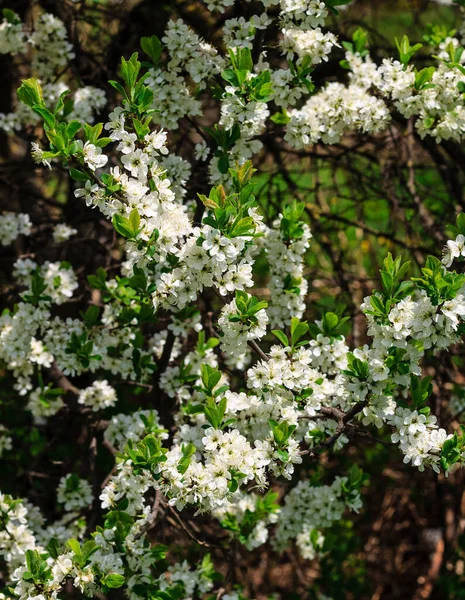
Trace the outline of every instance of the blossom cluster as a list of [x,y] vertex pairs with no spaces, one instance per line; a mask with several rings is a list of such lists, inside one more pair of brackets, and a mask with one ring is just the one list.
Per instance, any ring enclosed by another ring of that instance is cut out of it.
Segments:
[[[116,549],[116,528],[106,530],[95,535],[95,542],[87,542],[81,545],[83,530],[74,530],[72,525],[59,525],[43,530],[44,519],[39,510],[30,504],[2,494],[0,498],[0,512],[5,528],[0,534],[0,555],[12,569],[11,582],[15,589],[15,596],[22,598],[56,598],[69,582],[82,593],[92,597],[98,589],[101,581],[105,581],[106,590],[120,587],[124,581],[124,564],[121,553]],[[151,573],[154,557],[153,549],[141,537],[140,528],[144,521],[143,517],[135,522],[128,537],[125,558],[136,572],[128,584],[129,598],[136,599],[141,597],[135,590],[141,581],[148,581],[162,591],[168,593],[175,589],[187,599],[193,596],[194,592],[204,593],[212,589],[215,574],[208,554],[196,569],[191,569],[187,561],[171,565],[155,579]],[[60,548],[64,532],[65,536],[77,535],[64,551],[47,553],[52,539]],[[164,546],[159,546],[159,560],[164,558]],[[27,566],[21,564],[27,556]],[[63,530],[60,537],[59,528]]]
[[[43,93],[49,103],[54,104],[73,90],[73,104],[67,117],[69,121],[77,120],[90,123],[94,121],[95,114],[101,111],[106,104],[106,96],[104,91],[93,86],[76,87],[71,76],[67,84],[61,76],[69,70],[69,66],[75,57],[73,46],[68,40],[68,34],[64,23],[55,15],[43,12],[35,22],[33,31],[21,21],[17,14],[12,11],[5,12],[0,27],[0,54],[8,54],[21,57],[27,61],[31,75],[39,78],[43,86]],[[7,133],[18,131],[32,123],[37,123],[41,120],[38,115],[19,102],[11,113],[0,113],[0,129]]]
[[21,235],[29,236],[31,233],[32,224],[29,215],[22,213],[5,212],[0,215],[0,244],[3,246],[8,246]]
[[[369,342],[352,349],[341,312],[326,312],[312,324],[304,320],[309,285],[305,265],[312,235],[303,202],[292,202],[270,217],[259,209],[254,194],[252,156],[261,150],[273,102],[283,111],[272,122],[285,128],[285,140],[298,149],[316,142],[336,143],[350,130],[374,134],[388,126],[394,108],[407,119],[414,117],[418,132],[437,140],[462,138],[462,106],[458,102],[463,74],[450,55],[457,42],[444,40],[442,63],[421,76],[404,56],[374,64],[359,32],[345,54],[349,84],[331,81],[305,100],[313,85],[309,77],[312,67],[327,60],[340,41],[324,29],[329,13],[327,3],[314,0],[264,0],[262,14],[223,20],[229,54],[223,54],[179,20],[170,22],[163,38],[143,38],[142,47],[151,60],[146,75],[137,55],[122,60],[120,81],[112,82],[122,99],[104,122],[91,126],[94,111],[106,105],[104,93],[88,88],[77,90],[69,113],[59,106],[64,84],[53,77],[73,56],[62,22],[43,14],[29,38],[12,16],[0,26],[0,49],[34,53],[31,68],[44,84],[30,78],[19,88],[19,98],[45,120],[44,138],[31,149],[36,164],[72,168],[75,202],[99,211],[119,237],[121,264],[111,276],[102,266],[83,283],[73,264],[23,254],[19,243],[12,271],[18,301],[0,316],[0,360],[14,380],[13,386],[34,430],[43,431],[70,412],[82,418],[96,443],[116,459],[103,484],[88,481],[84,464],[56,479],[59,520],[48,524],[35,506],[0,495],[0,554],[7,564],[9,580],[19,600],[54,598],[69,584],[90,598],[125,585],[128,598],[137,600],[176,588],[175,598],[189,598],[212,591],[216,575],[208,557],[193,570],[186,561],[157,569],[164,550],[152,546],[148,533],[163,513],[182,523],[185,507],[211,514],[228,534],[251,551],[271,539],[280,552],[295,542],[303,558],[312,559],[325,550],[325,530],[341,520],[346,510],[360,511],[363,474],[357,468],[325,485],[302,476],[297,466],[327,450],[339,451],[362,430],[378,427],[397,445],[405,463],[448,473],[465,462],[465,438],[440,426],[428,403],[434,387],[424,372],[424,360],[460,342],[465,322],[465,276],[450,267],[465,257],[465,224],[459,216],[457,236],[448,241],[441,260],[429,256],[420,276],[406,281],[407,266],[387,255],[381,274],[382,288],[362,300]],[[203,113],[202,98],[218,80],[218,122],[196,146],[196,160],[204,163],[212,184],[209,192],[190,197],[191,164],[171,152],[169,131]],[[0,242],[5,246],[33,231],[29,215],[5,213],[0,218]],[[280,35],[276,56],[252,56],[257,36],[273,25],[277,13]],[[13,116],[0,116],[0,126],[7,130],[32,122],[22,107]],[[53,250],[75,235],[75,228],[59,222],[53,229]],[[15,442],[15,430],[0,426],[0,454],[7,457]],[[258,256],[266,265],[266,301],[262,300],[256,270]],[[147,392],[134,413],[124,413],[129,387],[137,398]],[[235,0],[207,0],[208,9],[226,13]],[[279,504],[272,488],[282,477],[290,488]],[[102,525],[85,519],[96,505],[104,512]],[[72,301],[84,309],[72,313]]]
[[358,512],[362,505],[359,493],[349,491],[347,478],[336,478],[332,485],[313,485],[306,481],[300,481],[286,497],[285,504],[281,511],[281,518],[275,539],[277,547],[285,547],[291,539],[295,541],[303,557],[311,559],[323,548],[324,536],[320,530],[329,527],[341,518],[347,506],[352,510]]
[[78,403],[92,408],[93,412],[114,406],[117,400],[117,397],[115,389],[109,385],[107,380],[97,380],[92,383],[92,385],[80,391],[78,398]]
[[299,237],[289,238],[283,224],[285,217],[281,216],[266,233],[265,244],[265,249],[270,266],[270,280],[269,285],[271,301],[268,312],[273,327],[284,327],[289,324],[292,317],[302,317],[305,309],[305,298],[308,288],[308,284],[304,274],[304,258],[312,235],[309,226],[305,223],[301,224],[301,233]]

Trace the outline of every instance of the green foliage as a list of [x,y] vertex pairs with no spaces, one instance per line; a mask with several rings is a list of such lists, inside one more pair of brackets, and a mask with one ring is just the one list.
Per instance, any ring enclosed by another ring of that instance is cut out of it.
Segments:
[[448,55],[448,60],[443,61],[451,67],[457,68],[462,74],[465,74],[465,69],[461,63],[462,56],[465,50],[465,48],[461,46],[455,47],[452,41],[446,46],[446,51]]
[[97,354],[92,354],[94,342],[88,338],[88,332],[85,331],[79,335],[74,332],[71,333],[71,337],[65,349],[65,354],[74,354],[83,367],[87,369],[90,365],[90,362],[94,360],[101,360],[101,356]]
[[80,314],[86,326],[86,328],[90,328],[95,326],[99,322],[100,312],[100,308],[95,305],[90,305],[85,312],[81,311]]
[[66,484],[65,488],[67,492],[78,491],[80,487],[80,481],[79,477],[75,474],[73,473],[66,478]]
[[3,18],[9,23],[12,24],[18,24],[21,22],[14,11],[8,8],[4,8],[2,11]]
[[101,176],[101,180],[105,186],[104,192],[106,196],[110,196],[114,193],[121,191],[121,186],[115,179],[112,175],[104,172]]
[[[232,193],[227,194],[223,185],[211,188],[209,196],[198,194],[199,199],[209,210],[208,216],[203,219],[204,223],[220,231],[229,238],[247,236],[254,237],[255,223],[248,213],[249,209],[255,205],[254,186],[250,182],[250,177],[253,171],[249,160],[241,167],[230,171],[231,178],[234,188]],[[198,246],[203,243],[204,238],[200,237],[197,242]]]
[[90,179],[89,175],[77,169],[70,169],[69,173],[71,178],[75,181],[82,182],[86,182],[90,180]]
[[406,68],[414,54],[424,46],[420,43],[411,46],[408,36],[404,35],[400,42],[395,37],[395,41],[399,54],[399,60],[404,66]]
[[39,273],[35,272],[32,276],[31,281],[31,294],[27,293],[23,293],[22,297],[25,302],[35,305],[42,301],[50,301],[51,297],[44,294],[47,287],[45,281]]
[[123,586],[125,582],[125,578],[123,575],[115,573],[110,573],[102,578],[101,583],[108,588],[111,589],[119,588]]
[[99,267],[95,275],[88,275],[87,278],[89,284],[92,288],[97,289],[102,291],[106,290],[106,284],[107,274],[105,270],[101,267]]
[[419,91],[435,87],[434,84],[430,83],[435,72],[436,68],[432,66],[430,67],[426,67],[418,71],[415,68],[415,90]]
[[281,219],[280,228],[283,238],[285,242],[290,242],[293,240],[301,239],[304,233],[303,225],[304,223],[301,219],[305,206],[303,202],[298,202],[294,200],[290,205],[286,206],[283,210],[283,218]]
[[133,101],[134,99],[134,92],[141,68],[141,64],[138,60],[138,53],[133,53],[129,60],[125,60],[122,56],[121,62],[120,75],[124,82],[129,93],[130,100]]
[[[198,338],[196,346],[196,350],[200,357],[204,358],[208,350],[212,349],[218,346],[219,342],[219,338],[212,337],[205,341],[205,331],[201,330],[198,334]],[[180,318],[180,313],[178,313],[176,318]],[[196,310],[196,307],[191,307],[195,310]]]
[[222,427],[224,416],[226,411],[227,403],[226,397],[223,396],[218,403],[211,397],[207,397],[204,409],[205,416],[207,420],[213,428],[218,429]]
[[73,561],[78,567],[82,568],[88,565],[91,557],[99,548],[93,540],[89,540],[82,545],[82,547],[77,539],[70,539],[67,543],[68,546],[73,553]]
[[43,98],[42,89],[39,83],[36,79],[31,78],[29,79],[23,80],[21,86],[18,88],[17,93],[19,100],[31,108],[35,106],[40,108],[44,108],[45,106]]
[[229,152],[240,138],[240,127],[235,123],[229,130],[217,124],[215,124],[213,128],[205,128],[205,132],[212,138],[216,146],[214,154],[218,159],[218,168],[221,174],[227,174],[230,167]]
[[[308,92],[311,93],[315,90],[315,86],[311,78],[314,68],[311,56],[304,56],[303,58],[296,61],[288,60],[289,68],[293,76],[292,85],[296,86],[305,86]],[[287,123],[290,119],[289,117],[284,117],[286,118],[285,122]],[[283,108],[283,115],[287,114]]]
[[437,47],[449,37],[454,37],[456,33],[455,29],[450,30],[445,24],[433,24],[429,23],[427,27],[427,32],[423,35],[423,39],[428,43],[433,46]]
[[290,347],[291,351],[292,351],[308,343],[308,341],[300,339],[309,331],[309,326],[307,322],[301,322],[298,318],[294,317],[291,319],[290,334],[290,339],[286,334],[279,330],[272,330],[272,334],[276,336],[279,341],[286,347]]
[[205,392],[210,395],[213,395],[213,391],[216,386],[219,382],[221,378],[221,372],[207,364],[201,364],[201,377]]
[[426,404],[432,392],[433,388],[431,382],[432,378],[428,377],[422,378],[412,374],[410,376],[410,390],[412,399],[413,409],[419,411],[420,413],[428,415],[430,412],[430,408],[426,406]]
[[456,219],[456,226],[454,226],[450,225],[448,229],[450,230],[452,237],[456,237],[460,234],[465,236],[465,213],[459,213]]
[[291,339],[291,349],[297,348],[308,343],[307,341],[302,341],[302,337],[307,333],[309,329],[309,324],[305,321],[301,322],[296,316],[291,319],[290,333]]
[[103,129],[103,122],[92,126],[84,124],[77,120],[67,121],[66,117],[70,114],[73,108],[73,103],[66,99],[71,91],[67,90],[61,94],[52,112],[46,105],[43,99],[42,89],[38,81],[32,78],[23,81],[17,92],[18,98],[40,116],[43,121],[44,131],[50,143],[50,151],[42,151],[42,159],[49,160],[53,158],[62,157],[66,164],[73,159],[79,162],[82,170],[71,168],[71,177],[77,181],[86,181],[90,179],[87,168],[84,164],[82,150],[77,141],[77,135],[81,129],[84,129],[85,140],[99,147],[104,147],[112,141],[110,138],[100,137]]
[[409,271],[410,262],[405,262],[403,263],[401,258],[393,259],[391,253],[389,253],[383,262],[384,269],[380,270],[380,272],[383,288],[382,292],[385,298],[394,302],[396,302],[406,297],[412,289],[412,286],[410,282],[402,281],[403,276]]
[[465,451],[465,429],[462,425],[462,432],[459,436],[458,432],[454,432],[453,436],[445,441],[441,451],[441,465],[444,470],[447,471],[455,464],[463,461],[463,455]]
[[191,461],[191,457],[195,454],[196,450],[195,446],[191,443],[181,445],[182,457],[179,462],[177,469],[179,473],[184,474],[190,466]]
[[342,490],[344,494],[349,501],[354,497],[355,493],[360,491],[362,487],[368,483],[368,476],[357,464],[353,464],[350,469],[348,473],[348,480],[342,486]]
[[285,125],[290,122],[290,117],[285,109],[281,109],[283,110],[280,112],[274,113],[270,118],[272,122],[278,125]]
[[231,421],[224,422],[224,416],[226,412],[227,404],[227,400],[224,396],[217,400],[228,388],[228,386],[222,386],[215,389],[221,378],[221,372],[207,364],[201,364],[201,378],[203,386],[196,388],[203,393],[206,397],[203,407],[203,411],[207,420],[213,428],[218,429],[226,427]]
[[343,371],[347,375],[361,381],[365,381],[368,379],[369,371],[369,366],[367,362],[356,357],[353,353],[349,352],[347,355],[348,361],[348,369]]
[[[352,36],[352,42],[343,41],[342,45],[344,49],[353,54],[358,55],[361,57],[365,57],[369,53],[368,48],[368,36],[367,32],[363,29],[359,27],[354,32]],[[345,58],[339,62],[343,68],[350,69],[350,64]]]
[[163,47],[158,37],[154,35],[150,37],[142,37],[140,43],[141,43],[141,47],[145,54],[150,57],[153,66],[157,67],[160,61],[163,49]]
[[430,256],[426,259],[425,267],[421,269],[423,277],[415,278],[411,280],[416,283],[417,287],[425,291],[431,300],[432,304],[436,306],[447,300],[453,300],[465,282],[465,275],[454,272],[447,271],[438,258]]
[[242,544],[246,544],[250,536],[257,525],[260,521],[265,519],[269,515],[275,513],[279,510],[279,505],[276,501],[278,497],[277,493],[270,490],[264,496],[260,496],[256,499],[255,510],[246,509],[240,521],[234,514],[227,513],[221,522],[221,526],[232,533],[237,540]]
[[282,344],[282,345],[286,347],[289,346],[289,340],[287,335],[283,332],[279,330],[272,330],[272,334],[276,336],[276,337]]
[[[140,442],[135,445],[129,440],[126,452],[133,464],[135,471],[139,472],[146,469],[153,473],[157,466],[167,460],[166,456],[167,450],[162,447],[161,441],[154,432],[148,435]],[[157,474],[153,476],[157,479]]]
[[119,234],[128,239],[136,239],[140,231],[140,217],[138,212],[136,208],[133,208],[128,218],[118,213],[113,214],[112,222],[115,229]]
[[391,374],[397,372],[402,375],[407,375],[410,371],[410,364],[408,360],[404,360],[406,356],[406,350],[401,348],[395,347],[391,347],[388,351],[388,356],[385,360],[385,366],[389,369]]
[[26,550],[25,557],[26,555],[26,564],[27,570],[23,573],[22,578],[24,581],[33,583],[38,586],[41,586],[51,578],[51,571],[45,559],[46,555],[41,554],[36,550]]
[[252,55],[249,48],[241,48],[239,47],[234,50],[228,49],[231,64],[231,68],[223,70],[221,74],[223,79],[230,85],[236,88],[241,95],[248,101],[267,101],[272,93],[271,75],[268,70],[261,71],[258,75],[252,75],[253,69]]
[[257,313],[261,310],[266,309],[269,304],[265,301],[260,301],[254,296],[250,296],[245,292],[240,290],[236,290],[235,295],[235,301],[238,314],[236,314],[229,316],[229,321],[234,322],[239,322],[245,325],[258,324]]
[[376,292],[370,297],[371,309],[365,310],[366,314],[370,314],[382,323],[388,322],[388,316],[393,306],[408,295],[412,293],[413,285],[411,281],[403,281],[403,277],[408,271],[410,266],[409,262],[402,263],[401,256],[394,260],[390,252],[383,262],[384,268],[380,270],[382,284],[382,288],[381,292]]
[[310,331],[315,338],[319,333],[331,339],[341,339],[345,328],[345,324],[349,321],[349,317],[342,317],[341,314],[344,310],[345,306],[340,306],[338,312],[338,313],[330,311],[323,314],[320,325],[314,324],[310,324],[309,327]]
[[292,434],[296,429],[296,425],[289,425],[285,420],[279,423],[274,420],[270,419],[268,422],[270,426],[272,432],[275,445],[277,449],[277,454],[281,461],[286,462],[289,460],[289,455],[286,449],[288,445],[289,440]]

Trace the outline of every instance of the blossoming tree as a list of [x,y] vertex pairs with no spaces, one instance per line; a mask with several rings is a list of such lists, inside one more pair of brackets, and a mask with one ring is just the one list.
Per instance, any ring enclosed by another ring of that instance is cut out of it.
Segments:
[[[1,400],[0,452],[5,468],[27,472],[27,485],[6,475],[0,498],[0,551],[3,598],[38,599],[97,597],[142,599],[221,598],[235,600],[253,594],[246,578],[237,575],[239,555],[270,546],[277,555],[293,548],[298,559],[317,562],[330,556],[349,514],[363,512],[362,491],[370,498],[369,467],[356,449],[373,443],[394,462],[400,456],[410,472],[454,483],[465,460],[465,439],[458,426],[463,406],[460,345],[465,329],[465,277],[460,268],[465,252],[462,176],[449,162],[465,137],[465,29],[435,24],[424,32],[423,45],[400,33],[395,56],[370,49],[377,35],[350,23],[359,3],[340,0],[204,0],[188,25],[183,2],[175,3],[163,34],[143,36],[105,80],[89,85],[76,28],[90,46],[105,32],[95,24],[112,16],[96,2],[68,2],[61,19],[46,6],[4,11],[0,31],[0,52],[8,58],[18,96],[0,116],[0,126],[14,155],[27,148],[26,167],[35,179],[27,189],[28,203],[9,194],[0,218],[0,240],[5,256],[5,309],[0,318],[0,357],[5,393]],[[381,174],[392,209],[393,228],[375,231],[361,213],[347,217],[336,208],[345,198],[322,202],[315,167],[329,163],[337,180],[340,160],[361,179],[370,161],[388,159],[394,148],[400,171],[394,178],[392,162]],[[329,256],[336,278],[327,290],[356,304],[334,236],[322,222],[386,240],[376,285],[367,287],[358,311],[320,296],[317,277]],[[423,202],[415,160],[427,162],[448,193],[449,201]],[[313,579],[299,583],[302,598],[348,597],[346,592]],[[305,190],[305,161],[310,158],[314,189]],[[426,3],[459,19],[461,1],[446,9]],[[454,221],[446,239],[444,213]],[[180,536],[190,552],[178,549]]]

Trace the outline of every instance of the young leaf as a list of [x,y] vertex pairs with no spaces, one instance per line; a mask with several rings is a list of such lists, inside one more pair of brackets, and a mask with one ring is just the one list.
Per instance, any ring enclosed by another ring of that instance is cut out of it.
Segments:
[[45,107],[42,94],[42,89],[39,83],[36,79],[31,78],[26,80],[23,80],[21,86],[18,88],[17,93],[19,100],[31,108],[36,105],[40,107]]
[[154,35],[150,37],[141,37],[141,47],[144,52],[150,57],[154,65],[157,66],[161,57],[162,51],[162,44],[157,36]]

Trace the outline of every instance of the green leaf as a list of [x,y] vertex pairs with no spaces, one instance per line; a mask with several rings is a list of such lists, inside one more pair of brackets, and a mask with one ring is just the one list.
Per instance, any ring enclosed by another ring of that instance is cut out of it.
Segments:
[[108,137],[102,137],[100,138],[94,142],[95,146],[102,148],[106,147],[106,146],[114,141],[112,138]]
[[110,80],[109,83],[112,87],[116,89],[123,97],[127,97],[126,93],[123,86],[118,82],[113,80]]
[[17,14],[12,10],[8,8],[4,8],[2,11],[3,16],[9,23],[13,24],[17,24],[21,23],[20,19],[19,19]]
[[99,319],[100,311],[99,307],[95,305],[91,305],[85,312],[80,313],[87,328],[92,327],[96,325]]
[[79,170],[72,168],[74,169],[70,169],[69,173],[72,179],[76,181],[83,182],[85,182],[89,180],[89,176],[85,173]]
[[42,94],[42,89],[38,81],[33,78],[23,80],[21,86],[17,89],[17,94],[20,101],[32,108],[32,107],[36,105],[41,107],[45,107]]
[[73,139],[78,131],[82,128],[82,125],[80,121],[77,120],[73,120],[68,123],[66,130],[67,134],[70,139]]
[[154,35],[150,37],[141,37],[141,47],[145,54],[149,56],[155,66],[157,66],[160,60],[163,48],[162,44],[157,36]]
[[207,398],[204,410],[205,416],[214,429],[220,429],[223,422],[224,415],[226,411],[227,405],[227,401],[225,397],[223,397],[218,404],[213,398]]
[[412,57],[417,51],[423,47],[423,45],[419,43],[414,45],[415,46],[410,46],[410,42],[408,36],[404,35],[400,42],[395,38],[396,45],[398,49],[399,53],[400,62],[406,67],[410,61]]
[[115,573],[111,573],[105,577],[103,583],[109,588],[114,589],[122,587],[125,581],[125,577],[123,575]]
[[112,222],[115,229],[119,234],[126,238],[133,238],[133,230],[131,225],[128,219],[118,213],[113,215]]
[[103,123],[98,123],[93,126],[87,125],[89,124],[84,124],[84,131],[86,139],[89,143],[95,144],[100,136],[103,129]]
[[96,274],[87,276],[87,280],[89,284],[92,288],[102,290],[102,291],[106,289],[106,282],[107,274],[105,270],[101,267],[99,267]]
[[140,226],[140,216],[137,209],[135,207],[130,213],[129,218],[129,222],[131,225],[134,232],[135,232],[134,237],[138,231]]
[[67,544],[74,554],[80,556],[81,554],[81,550],[80,545],[78,540],[74,538],[72,538],[68,540]]
[[293,349],[300,340],[309,330],[309,326],[307,322],[301,322],[297,317],[293,317],[291,321],[291,345]]
[[71,90],[65,90],[65,91],[61,93],[55,106],[54,113],[55,116],[62,111],[66,107],[66,103],[65,101],[71,92]]
[[116,231],[125,238],[132,239],[136,237],[139,231],[140,221],[140,217],[138,212],[135,208],[130,212],[129,219],[118,213],[114,213],[112,220],[113,225]]
[[228,155],[224,154],[219,157],[218,162],[218,169],[221,174],[226,174],[228,173],[229,165],[229,160]]
[[256,227],[255,222],[252,217],[248,216],[239,219],[231,228],[228,233],[231,238],[249,235],[252,235]]
[[213,390],[219,382],[221,378],[221,372],[207,364],[201,364],[201,376],[202,382],[205,388],[210,392],[214,391]]
[[432,79],[433,76],[436,70],[437,69],[433,66],[427,67],[419,71],[416,71],[415,76],[415,89],[420,91],[426,87]]
[[132,95],[139,75],[141,64],[138,60],[138,53],[133,53],[130,59],[127,62],[123,57],[121,60],[121,76]]
[[277,450],[277,454],[281,461],[285,463],[289,461],[289,454],[287,451],[283,450]]
[[83,562],[85,566],[88,562],[91,556],[100,549],[100,545],[98,547],[94,540],[87,540],[83,545],[81,550],[82,558],[82,562]]
[[[233,64],[237,70],[241,70],[249,72],[253,71],[253,63],[251,51],[249,48],[236,48],[235,60]],[[230,56],[235,53],[230,50]]]
[[128,283],[133,289],[137,290],[146,291],[147,287],[148,280],[144,270],[136,265],[134,265],[133,268],[134,276],[130,277]]
[[142,140],[146,137],[145,136],[149,134],[150,130],[149,126],[143,123],[137,119],[133,118],[133,123],[136,134],[138,138],[138,139]]
[[232,478],[232,479],[228,481],[228,488],[231,493],[233,493],[237,490],[239,486],[238,481],[234,478]]
[[290,118],[285,109],[283,109],[282,112],[278,112],[273,114],[270,118],[270,120],[274,123],[278,125],[285,125],[290,122]]
[[44,122],[45,127],[51,130],[54,130],[56,126],[56,121],[54,116],[49,110],[42,106],[36,104],[32,106],[32,110],[41,116]]
[[457,217],[456,224],[457,222],[457,227],[460,233],[463,235],[465,234],[465,213],[460,213]]
[[54,537],[52,537],[48,543],[46,547],[46,549],[50,556],[55,559],[59,557],[60,551],[60,545],[58,540]]
[[323,317],[323,322],[325,330],[325,332],[330,333],[337,327],[339,320],[338,316],[335,313],[331,312],[327,312]]
[[285,347],[289,346],[289,342],[288,338],[282,331],[278,330],[272,330],[271,332]]

